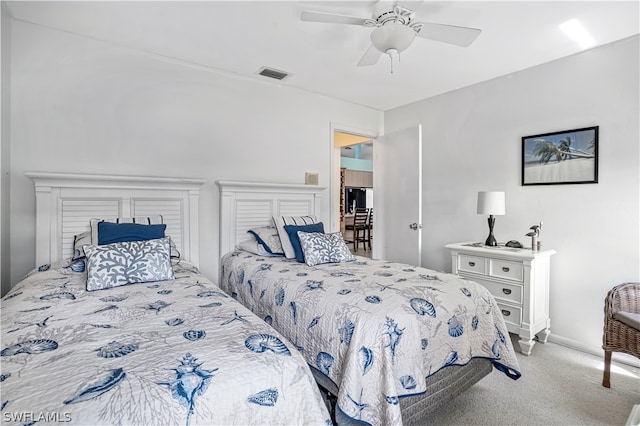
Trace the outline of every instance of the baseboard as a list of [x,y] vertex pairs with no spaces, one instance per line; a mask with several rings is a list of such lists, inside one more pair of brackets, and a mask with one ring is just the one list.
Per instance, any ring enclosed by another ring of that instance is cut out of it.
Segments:
[[[602,348],[598,346],[589,345],[581,342],[551,333],[548,339],[551,342],[593,355],[604,358],[604,352]],[[612,360],[616,362],[636,368],[640,368],[640,360],[630,355],[614,352],[612,355]]]

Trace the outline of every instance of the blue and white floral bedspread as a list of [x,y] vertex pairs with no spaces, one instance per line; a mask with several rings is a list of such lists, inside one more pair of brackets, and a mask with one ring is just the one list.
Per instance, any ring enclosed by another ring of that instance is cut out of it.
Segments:
[[372,260],[360,257],[354,262],[326,264],[314,267],[282,258],[264,258],[242,251],[234,251],[223,256],[221,288],[245,305],[295,344],[310,365],[317,369],[339,386],[338,405],[347,416],[375,425],[402,424],[398,397],[423,393],[426,389],[425,378],[448,366],[466,364],[475,357],[490,359],[498,369],[514,379],[520,377],[518,363],[500,310],[490,293],[480,285],[453,275],[396,263]]
[[191,266],[183,262],[174,267],[176,280],[138,284],[91,292],[85,290],[86,277],[82,260],[71,265],[64,263],[33,272],[13,289],[1,302],[2,339],[0,356],[1,412],[3,423],[16,424],[68,422],[76,424],[225,424],[330,424],[329,415],[307,364],[291,344],[248,310],[226,295]]

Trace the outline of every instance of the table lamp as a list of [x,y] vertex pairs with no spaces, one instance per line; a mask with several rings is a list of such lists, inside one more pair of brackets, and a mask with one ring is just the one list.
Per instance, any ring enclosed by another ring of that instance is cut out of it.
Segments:
[[493,230],[495,222],[495,218],[494,215],[505,215],[505,193],[496,191],[478,191],[477,208],[477,214],[488,214],[489,235],[485,242],[485,245],[490,246],[497,246],[497,242],[493,234]]

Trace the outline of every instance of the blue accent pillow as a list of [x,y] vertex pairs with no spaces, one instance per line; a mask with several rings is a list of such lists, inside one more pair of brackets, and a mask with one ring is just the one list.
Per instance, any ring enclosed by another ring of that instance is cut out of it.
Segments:
[[307,225],[285,225],[284,228],[288,235],[292,246],[294,250],[296,260],[301,263],[305,262],[304,256],[299,237],[297,233],[298,231],[310,233],[324,233],[323,222]]
[[152,225],[132,223],[122,223],[98,222],[98,245],[103,245],[121,242],[142,241],[161,238],[165,237],[166,224],[156,224]]

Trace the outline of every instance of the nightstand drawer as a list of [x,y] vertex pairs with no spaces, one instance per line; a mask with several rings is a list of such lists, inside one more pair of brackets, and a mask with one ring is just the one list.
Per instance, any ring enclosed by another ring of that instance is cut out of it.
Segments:
[[524,272],[523,264],[516,262],[497,259],[490,259],[490,264],[489,275],[495,277],[521,282],[523,282]]
[[490,292],[498,302],[503,301],[518,304],[523,304],[523,287],[522,285],[497,282],[475,278],[471,278],[489,290]]
[[485,262],[486,258],[482,257],[460,254],[458,257],[458,270],[461,271],[474,273],[479,274],[486,275]]
[[510,324],[517,327],[520,327],[522,322],[522,310],[520,307],[516,307],[500,303],[497,304],[503,316],[505,323]]

